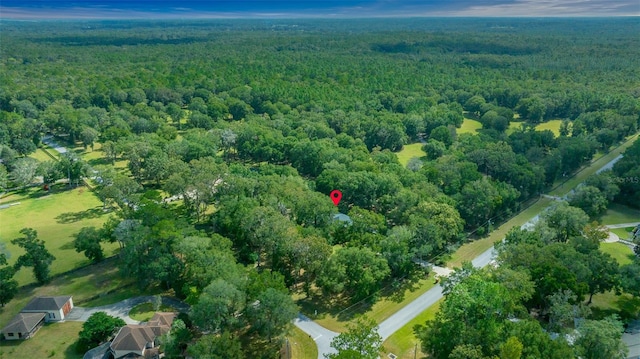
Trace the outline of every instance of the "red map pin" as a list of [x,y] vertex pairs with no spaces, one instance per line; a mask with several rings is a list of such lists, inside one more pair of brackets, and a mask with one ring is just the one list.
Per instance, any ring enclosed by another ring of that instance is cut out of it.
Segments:
[[341,199],[342,195],[341,191],[337,190],[333,190],[330,194],[330,196],[335,206],[337,206],[339,203]]

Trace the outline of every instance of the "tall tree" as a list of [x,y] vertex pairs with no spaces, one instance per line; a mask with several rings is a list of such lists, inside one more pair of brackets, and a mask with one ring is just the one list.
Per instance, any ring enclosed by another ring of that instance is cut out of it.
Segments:
[[24,228],[19,231],[24,237],[15,238],[10,243],[17,245],[25,250],[25,254],[21,255],[17,260],[14,266],[18,270],[24,266],[32,267],[35,278],[39,284],[43,284],[49,282],[50,267],[51,263],[56,259],[45,247],[45,242],[42,240],[37,238],[37,232],[30,228]]
[[219,359],[244,359],[245,357],[241,345],[240,338],[233,336],[230,332],[226,331],[219,334],[208,334],[201,337],[196,343],[189,346],[187,350],[190,355],[196,358]]
[[104,312],[101,311],[93,313],[83,324],[82,329],[79,334],[79,338],[77,344],[80,351],[85,351],[99,345],[110,337],[115,334],[116,331],[126,324],[121,318],[111,316]]
[[247,310],[247,314],[250,319],[253,328],[261,335],[267,338],[271,342],[273,338],[286,334],[292,324],[293,319],[297,316],[298,309],[290,295],[279,291],[273,288],[268,288],[259,295],[256,302],[249,304]]
[[214,332],[219,331],[234,330],[241,321],[240,315],[245,305],[245,294],[233,285],[221,279],[217,279],[205,288],[199,299],[197,304],[192,307],[191,317],[195,324],[204,331]]
[[602,320],[585,320],[578,329],[579,334],[575,342],[576,350],[577,354],[582,358],[587,359],[599,359],[603,358],[618,359],[623,359],[627,358],[628,348],[622,340],[623,327],[621,322],[615,317],[608,317]]
[[85,256],[92,261],[97,263],[104,259],[104,254],[100,243],[103,239],[104,235],[101,230],[98,230],[94,227],[84,227],[76,234],[73,242],[76,252],[84,252]]
[[0,273],[0,305],[3,306],[14,298],[18,291],[18,282],[13,278],[15,273],[15,269],[11,266],[7,266],[7,259],[5,253],[0,253]]
[[382,347],[382,338],[377,332],[377,325],[374,320],[366,317],[358,317],[354,324],[349,324],[346,332],[341,333],[332,340],[331,345],[338,352],[334,354],[325,354],[325,359],[375,359],[379,358]]

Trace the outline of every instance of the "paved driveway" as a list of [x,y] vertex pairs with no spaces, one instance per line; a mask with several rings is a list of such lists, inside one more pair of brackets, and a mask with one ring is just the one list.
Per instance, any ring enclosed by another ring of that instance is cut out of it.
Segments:
[[[132,308],[140,304],[145,303],[152,302],[154,298],[153,296],[143,296],[127,299],[116,303],[98,307],[84,308],[86,307],[74,307],[64,320],[70,321],[77,321],[84,322],[94,313],[102,311],[112,316],[121,318],[128,324],[138,324],[139,322],[129,317],[128,314]],[[176,299],[168,297],[162,297],[162,304],[173,307],[182,312],[186,312],[190,309],[188,305]]]

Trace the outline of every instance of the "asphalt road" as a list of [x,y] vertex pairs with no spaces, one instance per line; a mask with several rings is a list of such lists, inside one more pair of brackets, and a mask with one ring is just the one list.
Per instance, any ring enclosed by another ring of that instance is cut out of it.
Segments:
[[[421,313],[443,297],[441,286],[438,284],[388,318],[379,325],[378,330],[384,341],[398,330],[408,323]],[[338,333],[333,332],[319,325],[301,314],[295,321],[295,325],[312,337],[318,346],[318,359],[324,359],[324,354],[336,352],[330,346],[331,341]],[[475,267],[483,267],[491,263],[495,255],[494,248],[492,247],[471,261]],[[605,169],[611,168],[622,156],[620,155],[599,169],[598,173]],[[524,229],[533,227],[539,216],[537,215],[520,227]],[[628,227],[638,223],[628,223],[613,226]],[[607,226],[610,228],[620,228],[618,227]]]
[[318,350],[318,359],[324,359],[324,354],[328,354],[337,352],[330,345],[333,338],[338,335],[338,334],[319,325],[309,318],[299,313],[298,318],[294,319],[294,324],[312,338],[316,343]]

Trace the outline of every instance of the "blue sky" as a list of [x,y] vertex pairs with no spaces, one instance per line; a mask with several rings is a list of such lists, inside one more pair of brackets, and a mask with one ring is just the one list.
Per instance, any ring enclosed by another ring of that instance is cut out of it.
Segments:
[[513,16],[520,17],[537,16],[640,16],[640,0],[422,0],[327,0],[323,1],[311,0],[303,1],[231,0],[166,0],[81,0],[71,1],[49,0],[0,0],[0,19],[53,18],[216,18],[232,17],[369,17],[446,16]]

